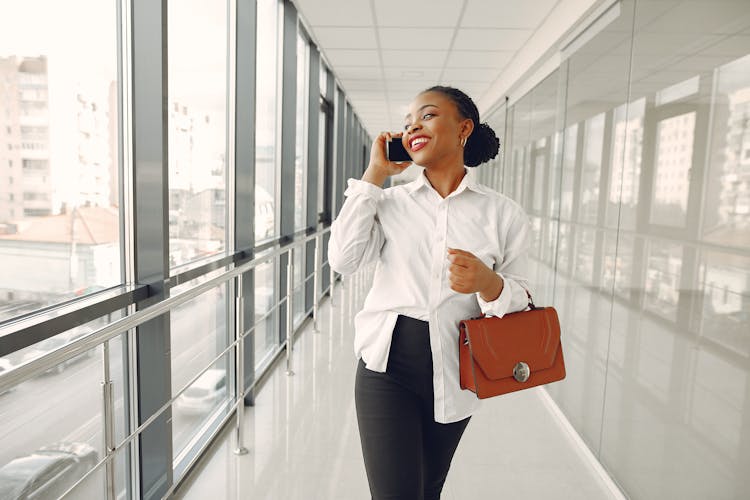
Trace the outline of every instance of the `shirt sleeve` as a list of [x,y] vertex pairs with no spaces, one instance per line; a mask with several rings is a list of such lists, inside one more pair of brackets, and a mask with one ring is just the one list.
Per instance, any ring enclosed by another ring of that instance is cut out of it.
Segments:
[[483,314],[491,316],[502,317],[506,314],[523,310],[527,308],[529,302],[527,294],[528,286],[528,254],[530,231],[528,218],[520,209],[518,214],[514,217],[504,237],[501,241],[505,240],[505,247],[502,261],[494,266],[495,272],[503,279],[504,285],[500,294],[495,300],[488,302],[483,300],[478,292],[476,294],[479,305]]
[[383,232],[377,217],[377,204],[383,193],[383,189],[369,182],[355,179],[348,179],[348,187],[344,193],[346,199],[339,214],[332,224],[328,250],[328,258],[331,268],[335,271],[345,275],[354,273],[362,266],[374,261],[378,258],[385,239]]

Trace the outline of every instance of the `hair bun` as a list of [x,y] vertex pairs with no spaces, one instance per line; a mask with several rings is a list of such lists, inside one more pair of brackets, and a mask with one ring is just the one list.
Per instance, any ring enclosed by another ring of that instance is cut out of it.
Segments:
[[464,151],[464,161],[467,167],[474,167],[486,162],[496,157],[499,151],[500,141],[492,128],[486,123],[480,123],[474,130],[467,140]]

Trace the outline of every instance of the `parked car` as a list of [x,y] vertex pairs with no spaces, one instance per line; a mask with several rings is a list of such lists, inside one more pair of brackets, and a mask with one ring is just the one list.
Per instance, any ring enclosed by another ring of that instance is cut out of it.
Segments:
[[[2,358],[0,358],[0,374],[1,374],[12,369],[12,364],[9,360]],[[0,392],[0,396],[1,395],[5,394],[11,391],[13,389],[9,389],[4,392]]]
[[176,406],[183,412],[187,414],[203,414],[215,408],[218,402],[224,399],[226,394],[226,370],[211,368],[204,373],[176,399]]
[[36,500],[56,499],[60,497],[92,468],[98,461],[98,456],[94,448],[85,443],[74,442],[70,443],[59,443],[43,447],[29,455],[17,458],[0,468],[0,497],[4,500],[24,500],[32,498]]

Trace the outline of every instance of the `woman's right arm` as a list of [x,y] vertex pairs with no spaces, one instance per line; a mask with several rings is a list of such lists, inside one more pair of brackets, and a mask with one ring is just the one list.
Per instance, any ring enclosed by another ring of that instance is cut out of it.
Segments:
[[[329,263],[334,271],[344,275],[353,273],[362,266],[377,259],[385,239],[377,217],[377,205],[382,193],[382,186],[387,177],[403,171],[412,163],[408,162],[399,163],[387,161],[385,153],[385,142],[391,138],[391,133],[383,132],[375,140],[371,148],[370,162],[361,180],[349,179],[347,189],[344,194],[346,198],[339,214],[332,224],[328,250]],[[392,137],[399,137],[399,133]]]

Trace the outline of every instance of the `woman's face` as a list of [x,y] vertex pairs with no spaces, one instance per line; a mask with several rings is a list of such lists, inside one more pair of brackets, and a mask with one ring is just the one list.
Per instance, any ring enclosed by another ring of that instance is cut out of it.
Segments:
[[402,142],[415,163],[421,166],[429,167],[437,163],[448,162],[459,162],[463,165],[463,150],[461,144],[461,139],[468,136],[473,129],[473,122],[460,116],[456,105],[450,98],[439,92],[432,91],[419,94],[411,104],[405,118]]

